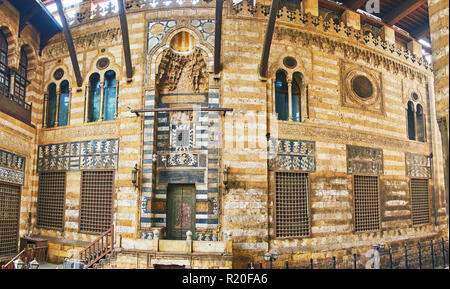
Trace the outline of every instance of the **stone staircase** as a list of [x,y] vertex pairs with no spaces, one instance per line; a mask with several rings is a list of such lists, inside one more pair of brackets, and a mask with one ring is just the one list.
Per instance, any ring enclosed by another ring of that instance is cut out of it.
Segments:
[[94,263],[88,268],[97,269],[143,269],[166,268],[178,268],[195,269],[200,268],[223,269],[232,269],[232,242],[230,237],[222,241],[193,241],[189,233],[186,240],[160,240],[157,233],[155,238],[151,240],[120,238],[119,247],[115,247],[109,252],[103,256]]

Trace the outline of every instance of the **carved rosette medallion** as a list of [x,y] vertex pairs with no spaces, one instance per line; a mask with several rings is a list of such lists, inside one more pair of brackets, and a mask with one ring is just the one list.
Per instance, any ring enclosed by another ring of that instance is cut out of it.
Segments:
[[352,64],[341,60],[341,97],[342,105],[345,106],[369,111],[377,113],[384,114],[384,103],[383,99],[381,73],[376,72],[360,66],[361,65]]

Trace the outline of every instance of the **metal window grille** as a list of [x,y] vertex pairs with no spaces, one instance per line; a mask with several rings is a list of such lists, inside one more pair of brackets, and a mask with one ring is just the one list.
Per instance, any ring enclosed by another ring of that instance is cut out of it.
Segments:
[[380,226],[379,192],[378,183],[378,176],[360,176],[354,175],[354,211],[355,231],[359,232],[379,230]]
[[429,212],[429,198],[428,179],[411,179],[410,185],[412,209],[412,217],[413,225],[426,224],[430,223]]
[[7,96],[9,95],[9,78],[8,57],[8,45],[6,37],[3,33],[4,32],[0,31],[0,96],[4,95]]
[[37,226],[41,228],[53,229],[60,230],[64,230],[64,214],[65,192],[66,172],[42,172],[39,176],[38,200],[37,205]]
[[20,188],[15,186],[8,185],[0,183],[0,256],[6,256],[13,255],[17,253],[18,239],[18,233],[20,205]]
[[188,147],[189,145],[189,130],[184,129],[182,130],[178,130],[176,136],[177,137],[176,142],[176,146],[179,147]]
[[308,236],[310,232],[309,206],[308,189],[308,174],[302,173],[278,172],[276,174],[276,237],[299,237]]
[[102,233],[110,228],[112,221],[113,194],[114,182],[114,171],[82,171],[81,198],[80,227],[80,232],[93,233]]

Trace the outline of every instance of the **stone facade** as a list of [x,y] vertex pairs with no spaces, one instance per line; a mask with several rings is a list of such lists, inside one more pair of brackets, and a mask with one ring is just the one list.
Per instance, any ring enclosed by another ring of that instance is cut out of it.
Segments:
[[449,21],[448,17],[449,5],[447,1],[428,1],[430,20],[430,30],[432,43],[434,78],[434,83],[436,107],[437,118],[441,135],[444,160],[444,166],[447,207],[447,215],[448,213],[449,191],[449,153],[448,149],[449,145]]
[[[120,23],[113,7],[101,9],[88,2],[74,8],[78,14],[69,21],[83,81],[82,87],[77,87],[68,50],[62,34],[54,36],[39,55],[35,55],[26,99],[33,102],[32,127],[0,112],[0,153],[11,155],[27,164],[16,171],[24,174],[24,178],[9,181],[21,184],[20,237],[30,233],[50,239],[50,260],[61,262],[65,249],[82,248],[99,235],[80,231],[81,191],[83,170],[114,170],[113,210],[112,221],[115,226],[116,240],[123,238],[122,251],[115,253],[111,268],[153,268],[152,257],[174,263],[172,253],[181,248],[176,241],[168,242],[172,185],[181,185],[195,188],[192,244],[202,255],[187,266],[191,268],[245,268],[249,262],[259,263],[264,253],[275,250],[280,256],[278,266],[287,260],[295,264],[309,262],[309,258],[362,254],[374,244],[398,244],[413,239],[430,239],[447,233],[443,159],[435,108],[439,106],[433,85],[437,82],[429,66],[421,57],[395,45],[395,35],[387,26],[378,37],[362,34],[358,16],[348,11],[340,25],[319,17],[317,1],[305,1],[308,14],[282,8],[277,22],[269,60],[268,79],[260,79],[258,69],[269,9],[266,2],[257,0],[255,5],[225,1],[222,28],[222,70],[217,76],[213,74],[215,1],[184,1],[181,6],[174,2],[168,6],[133,0],[126,3],[133,73],[132,81],[127,81]],[[300,237],[277,237],[277,175],[281,172],[307,175],[308,234]],[[39,173],[57,170],[66,173],[63,231],[37,227]],[[379,229],[357,233],[355,226],[355,177],[359,175],[377,177],[379,197]],[[90,77],[98,72],[102,84],[109,69],[115,72],[117,85],[116,110],[114,119],[89,122]],[[298,120],[278,120],[276,103],[277,71],[285,70],[290,88],[296,75],[300,75]],[[70,82],[69,120],[66,126],[47,127],[48,86],[53,83],[59,86],[64,79]],[[413,226],[410,184],[412,178],[429,179],[430,222]],[[0,25],[11,30],[11,65],[16,65],[20,43],[26,40],[38,51],[31,27],[24,29],[22,39],[15,38],[18,19],[12,8],[5,4],[0,7]],[[407,112],[409,100],[423,109],[425,129],[424,141],[409,140]],[[372,89],[368,98],[361,97],[352,80],[361,74],[369,81]],[[133,109],[167,109],[160,112],[131,113]],[[135,165],[139,168],[137,186],[131,182]],[[287,56],[295,58],[296,64],[288,67],[284,61]],[[65,74],[57,81],[54,73],[60,68]],[[155,242],[161,242],[166,249],[156,250]],[[0,169],[11,169],[0,158]],[[213,111],[218,108],[232,108],[232,112]],[[215,256],[224,252],[231,254],[226,259]]]

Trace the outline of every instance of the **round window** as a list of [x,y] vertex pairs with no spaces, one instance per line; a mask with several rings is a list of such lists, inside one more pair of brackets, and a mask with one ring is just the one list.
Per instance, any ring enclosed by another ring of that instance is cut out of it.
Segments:
[[352,80],[352,90],[360,97],[364,99],[370,98],[373,94],[374,89],[372,84],[370,80],[365,76],[361,75],[356,75]]
[[54,73],[53,76],[55,80],[60,80],[64,75],[64,70],[61,68],[57,69]]
[[96,65],[99,70],[100,70],[104,69],[108,67],[110,63],[110,60],[108,58],[104,57],[102,58],[101,58],[97,61]]
[[415,92],[413,92],[412,95],[412,99],[415,101],[417,101],[419,98],[418,94]]
[[297,66],[297,62],[296,59],[290,56],[288,56],[283,59],[283,63],[287,68],[292,69],[296,67]]

